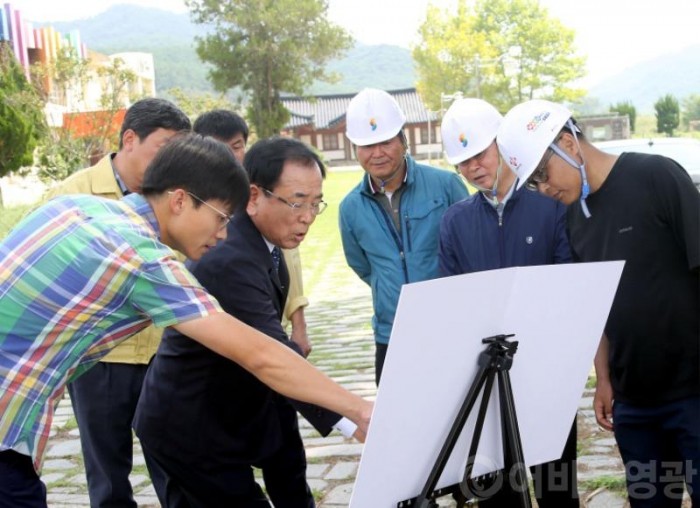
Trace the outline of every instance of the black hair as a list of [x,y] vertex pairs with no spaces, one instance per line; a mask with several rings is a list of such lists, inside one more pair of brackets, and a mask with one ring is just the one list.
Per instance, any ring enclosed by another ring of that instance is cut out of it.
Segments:
[[[213,138],[193,133],[184,133],[174,137],[160,149],[146,170],[142,186],[142,194],[147,197],[159,195],[173,189],[180,188],[192,193],[204,201],[217,198],[227,204],[232,212],[237,211],[248,202],[249,188],[248,176],[227,145]],[[195,207],[200,205],[195,199]]]
[[121,127],[119,138],[119,150],[123,145],[123,136],[127,129],[133,130],[141,141],[159,128],[176,131],[189,131],[191,128],[191,122],[185,113],[172,103],[164,99],[156,98],[146,98],[138,101],[131,105],[127,111]]
[[243,135],[244,141],[248,141],[249,130],[248,126],[244,119],[236,113],[232,111],[223,109],[216,109],[199,115],[194,123],[193,128],[194,132],[206,136],[211,136],[225,142],[229,140],[239,133]]
[[248,174],[251,183],[270,190],[274,190],[283,170],[284,163],[288,161],[299,162],[310,167],[318,165],[324,179],[326,175],[326,169],[319,156],[306,144],[296,139],[276,136],[256,142],[246,154],[243,165]]
[[[583,130],[578,124],[575,118],[572,116],[570,119],[575,129],[576,129],[576,133],[575,133],[578,138],[585,138],[585,136]],[[566,132],[570,134],[573,134],[569,126],[568,121],[562,128],[560,132]]]

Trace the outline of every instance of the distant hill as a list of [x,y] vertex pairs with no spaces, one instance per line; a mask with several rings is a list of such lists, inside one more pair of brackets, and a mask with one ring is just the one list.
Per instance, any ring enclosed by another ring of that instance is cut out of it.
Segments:
[[[62,33],[78,28],[83,40],[91,49],[107,54],[125,51],[141,51],[154,53],[157,91],[162,94],[170,88],[177,87],[195,92],[211,91],[212,87],[206,79],[207,66],[198,59],[194,46],[194,38],[206,34],[206,28],[191,22],[188,12],[178,14],[159,9],[127,5],[117,5],[92,18],[51,24]],[[670,92],[680,100],[691,93],[700,93],[700,45],[638,64],[592,86],[589,91],[589,100],[601,111],[606,111],[610,104],[630,100],[640,113],[653,112],[653,103],[661,96]],[[340,77],[333,83],[316,82],[308,93],[317,94],[351,93],[368,86],[389,89],[409,88],[415,86],[416,78],[415,64],[408,49],[390,45],[366,45],[359,43],[341,58],[331,62],[327,68]]]
[[627,69],[591,87],[589,95],[597,98],[604,107],[623,101],[631,101],[640,113],[651,113],[655,110],[653,104],[661,97],[669,93],[680,100],[693,93],[700,94],[700,45],[695,45],[674,53],[667,54],[641,63]]
[[415,86],[416,78],[415,66],[410,50],[396,46],[388,45],[366,45],[358,43],[355,47],[348,51],[343,58],[333,61],[328,65],[328,70],[342,77],[337,83],[330,83],[318,82],[312,87],[311,94],[351,93],[369,87],[391,90],[410,88]]
[[207,66],[200,61],[194,48],[194,37],[206,34],[205,28],[192,22],[187,13],[174,13],[159,9],[125,4],[113,6],[104,12],[91,18],[51,24],[60,32],[67,32],[75,29],[79,30],[83,41],[92,50],[106,54],[130,51],[146,52],[154,54],[157,92],[160,94],[173,87],[194,91],[211,91],[212,87],[206,78]]

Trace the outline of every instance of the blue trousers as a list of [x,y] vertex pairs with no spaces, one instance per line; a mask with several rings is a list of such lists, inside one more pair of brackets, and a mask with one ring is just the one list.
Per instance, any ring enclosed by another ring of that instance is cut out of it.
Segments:
[[[99,362],[84,374],[69,384],[68,388],[79,429],[91,507],[96,508],[137,508],[129,478],[133,464],[133,443],[132,422],[148,365]],[[155,487],[164,483],[157,480],[163,475],[158,466],[146,458],[146,464]]]
[[9,450],[0,452],[0,508],[47,508],[46,489],[34,469],[31,457]]
[[629,500],[632,508],[676,508],[681,506],[684,484],[688,490],[694,506],[700,506],[700,397],[693,397],[658,406],[643,407],[617,402],[613,406],[614,432],[626,470],[626,478]]

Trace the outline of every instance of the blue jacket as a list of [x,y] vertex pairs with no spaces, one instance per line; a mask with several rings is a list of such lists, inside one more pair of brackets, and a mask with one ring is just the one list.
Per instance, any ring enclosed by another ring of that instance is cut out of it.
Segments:
[[371,287],[374,312],[372,323],[376,342],[384,344],[388,343],[402,284],[435,278],[439,275],[437,257],[440,219],[450,206],[468,196],[467,188],[456,174],[416,163],[411,157],[407,157],[407,177],[400,201],[401,233],[397,231],[392,219],[373,196],[366,176],[340,203],[339,222],[344,251],[348,265]]
[[544,265],[571,262],[571,254],[566,231],[566,207],[557,201],[535,192],[529,191],[523,187],[512,195],[506,203],[500,220],[497,212],[480,192],[451,207],[444,216],[440,228],[439,262],[441,276],[517,266]]

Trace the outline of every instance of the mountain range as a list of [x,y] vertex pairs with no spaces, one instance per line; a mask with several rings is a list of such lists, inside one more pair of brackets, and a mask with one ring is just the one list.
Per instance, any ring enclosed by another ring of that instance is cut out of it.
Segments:
[[[195,38],[207,34],[207,27],[193,23],[188,13],[178,13],[133,5],[116,5],[92,18],[50,24],[63,33],[76,29],[80,31],[82,39],[90,49],[107,54],[129,51],[139,51],[153,53],[155,62],[157,93],[162,94],[175,87],[194,92],[213,91],[207,77],[208,66],[198,59],[195,49]],[[588,113],[605,112],[610,104],[625,101],[631,101],[640,113],[653,113],[653,104],[661,95],[670,94],[681,100],[691,93],[700,93],[700,44],[637,64],[590,86],[587,101]],[[343,56],[329,63],[328,68],[339,78],[332,83],[316,82],[308,93],[317,94],[352,93],[368,86],[391,90],[414,87],[416,80],[415,64],[408,49],[390,45],[366,45],[358,43]]]

